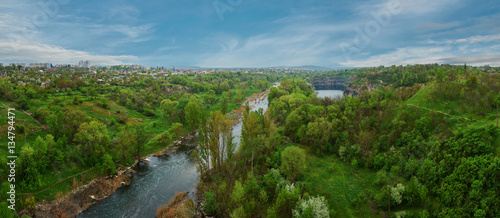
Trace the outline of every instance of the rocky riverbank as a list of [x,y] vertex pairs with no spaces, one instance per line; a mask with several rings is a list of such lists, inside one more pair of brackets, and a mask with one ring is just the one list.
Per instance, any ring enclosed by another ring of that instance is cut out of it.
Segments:
[[[119,188],[130,184],[131,179],[135,171],[132,169],[137,165],[139,161],[135,161],[133,165],[129,167],[125,167],[120,165],[115,175],[106,177],[100,177],[93,180],[87,184],[79,187],[64,196],[49,202],[46,201],[38,202],[34,210],[25,209],[19,214],[25,214],[36,217],[74,217],[100,200],[107,198]],[[196,137],[196,132],[191,132],[183,137],[179,140],[175,141],[166,149],[156,153],[141,158],[141,161],[145,161],[150,156],[160,156],[168,154],[177,150],[184,144],[191,145],[196,143],[191,143]]]
[[117,175],[106,177],[101,177],[93,180],[87,184],[79,187],[62,197],[49,202],[44,201],[37,203],[36,209],[32,211],[25,209],[21,213],[37,217],[73,217],[79,214],[79,213],[98,201],[107,197],[116,191],[117,189],[130,183],[130,179],[135,171],[130,167],[126,168],[121,166],[117,171]]

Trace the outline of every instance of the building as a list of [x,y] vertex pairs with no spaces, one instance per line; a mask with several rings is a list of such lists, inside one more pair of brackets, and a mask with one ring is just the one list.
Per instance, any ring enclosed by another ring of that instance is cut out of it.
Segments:
[[31,68],[50,68],[51,66],[51,64],[49,63],[30,63],[29,66]]
[[26,63],[11,63],[10,66],[15,66],[15,67],[19,66],[19,65],[23,67],[23,68],[26,67]]
[[81,60],[79,63],[79,67],[84,68],[90,68],[90,61],[88,60]]

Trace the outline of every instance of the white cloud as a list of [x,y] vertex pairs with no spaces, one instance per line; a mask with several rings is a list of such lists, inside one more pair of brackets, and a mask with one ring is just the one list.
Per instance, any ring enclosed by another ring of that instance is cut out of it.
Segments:
[[450,48],[446,47],[407,47],[405,48],[400,48],[394,51],[383,54],[378,55],[374,55],[368,58],[360,60],[352,60],[340,62],[341,65],[348,67],[370,67],[383,65],[387,66],[394,65],[421,64],[432,63],[441,63],[444,58],[452,56]]
[[65,49],[61,47],[50,45],[34,42],[27,44],[22,43],[22,44],[15,45],[9,42],[1,41],[0,44],[0,59],[6,63],[13,62],[47,62],[55,64],[77,64],[79,60],[90,60],[93,65],[112,65],[128,63],[131,63],[138,58],[130,55],[121,55],[117,56],[111,55],[98,55],[87,52],[74,50]]
[[[8,63],[11,62],[47,62],[57,64],[76,64],[80,60],[90,60],[93,65],[111,65],[129,63],[133,63],[138,57],[131,55],[110,55],[88,52],[96,49],[88,48],[89,51],[83,51],[72,49],[68,49],[58,45],[74,45],[89,38],[104,37],[111,34],[122,35],[111,39],[99,41],[102,44],[92,43],[96,47],[108,47],[119,46],[126,43],[132,43],[145,41],[149,39],[148,34],[153,32],[151,24],[137,25],[107,25],[91,23],[82,18],[71,15],[58,14],[54,18],[50,17],[46,25],[40,26],[33,25],[30,19],[36,6],[28,7],[25,2],[21,2],[17,5],[12,6],[14,10],[4,11],[0,11],[0,27],[2,30],[0,33],[0,62]],[[125,10],[128,14],[134,12],[133,7]],[[116,17],[123,16],[118,12],[110,14]],[[21,6],[27,10],[18,10]]]
[[487,56],[480,56],[464,57],[460,57],[446,58],[442,59],[443,62],[451,64],[462,64],[466,63],[469,65],[482,66],[486,65],[495,66],[500,66],[500,55],[491,55]]
[[285,32],[272,33],[252,36],[242,40],[235,37],[231,39],[226,38],[216,43],[222,48],[217,52],[211,52],[204,55],[204,59],[198,63],[199,66],[214,67],[258,67],[283,66],[296,66],[310,64],[319,64],[324,58],[325,54],[335,49],[327,40],[328,36],[321,34],[310,33],[294,34],[288,34]]

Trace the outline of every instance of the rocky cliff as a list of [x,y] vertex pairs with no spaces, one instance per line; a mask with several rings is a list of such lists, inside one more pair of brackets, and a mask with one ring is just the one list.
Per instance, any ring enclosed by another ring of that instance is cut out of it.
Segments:
[[312,83],[313,87],[314,85],[315,90],[343,90],[347,88],[350,82],[350,78],[340,77],[315,77]]
[[376,84],[371,83],[370,81],[366,80],[364,84],[361,85],[351,84],[345,89],[343,94],[346,95],[354,96],[358,96],[362,91],[366,90],[369,92],[370,92],[378,88],[379,86]]

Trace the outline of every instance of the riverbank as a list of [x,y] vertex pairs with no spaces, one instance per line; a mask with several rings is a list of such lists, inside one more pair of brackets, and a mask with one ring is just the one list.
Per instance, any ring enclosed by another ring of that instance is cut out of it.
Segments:
[[[236,151],[237,152],[239,145],[240,141],[239,137],[241,134],[242,125],[241,121],[243,117],[243,114],[245,110],[245,106],[248,101],[250,108],[252,111],[259,108],[263,108],[265,113],[265,109],[267,109],[267,102],[268,101],[264,102],[268,96],[270,92],[270,88],[275,87],[279,85],[279,82],[265,91],[259,93],[255,93],[247,98],[241,105],[238,109],[233,110],[229,113],[225,115],[232,120],[233,128],[232,132],[233,136],[237,135],[239,136],[234,138],[233,142],[238,144]],[[205,201],[204,194],[205,191],[208,191],[208,188],[205,183],[198,183],[195,195],[196,209],[194,217],[205,217],[203,209]],[[264,108],[263,102],[266,106]]]
[[37,217],[73,217],[79,214],[79,213],[98,201],[107,197],[116,191],[120,187],[130,184],[130,179],[135,171],[131,168],[138,162],[135,162],[133,166],[126,168],[122,166],[117,171],[117,175],[106,177],[101,177],[93,180],[87,184],[79,187],[62,197],[49,202],[44,201],[37,203],[35,210],[31,211],[27,209],[21,211],[21,214],[25,214]]
[[[92,205],[108,197],[117,191],[121,187],[129,185],[132,177],[136,171],[133,170],[140,161],[136,161],[131,166],[127,167],[120,165],[118,165],[117,173],[115,175],[106,177],[101,177],[94,179],[87,184],[79,187],[75,189],[63,196],[51,201],[44,201],[36,203],[36,209],[33,210],[25,209],[20,212],[20,215],[24,214],[37,217],[74,217],[87,209]],[[150,154],[141,158],[141,161],[147,161],[149,157],[156,157],[166,155],[177,151],[183,144],[192,140],[196,137],[196,132],[191,132],[180,139],[175,141],[165,149],[155,153]],[[192,144],[188,142],[188,146]]]

